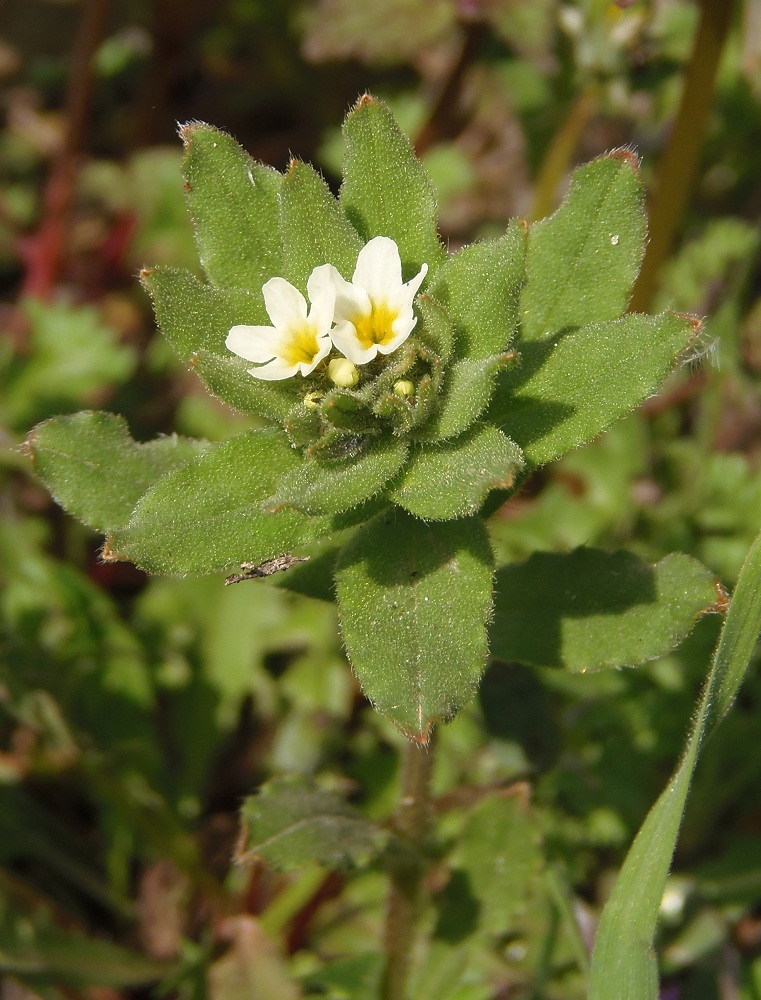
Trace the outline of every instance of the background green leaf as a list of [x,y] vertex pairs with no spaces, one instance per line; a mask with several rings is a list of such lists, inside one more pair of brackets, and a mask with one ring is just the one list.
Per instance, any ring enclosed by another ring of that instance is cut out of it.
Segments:
[[330,868],[364,867],[385,849],[389,840],[389,833],[363,816],[336,793],[321,789],[305,779],[294,776],[271,781],[262,786],[256,795],[246,797],[241,810],[243,835],[236,854],[238,863],[247,863],[258,856],[280,870],[293,871],[312,861]]
[[451,718],[472,695],[484,666],[486,651],[486,621],[491,605],[492,555],[483,523],[475,517],[451,523],[426,524],[398,510],[377,515],[357,532],[339,557],[336,580],[342,632],[348,655],[368,699],[406,735],[419,742],[427,743],[433,723]]
[[713,575],[695,559],[681,554],[671,554],[653,567],[629,552],[609,553],[599,549],[581,548],[567,554],[538,552],[523,563],[500,567],[495,580],[495,613],[490,629],[490,647],[493,658],[542,666],[563,666],[575,672],[639,664],[669,652],[690,633],[698,617],[713,606],[719,597]]
[[649,813],[629,853],[604,910],[598,930],[591,968],[589,1000],[607,1000],[613,994],[624,1000],[656,1000],[658,993],[657,965],[653,945],[659,909],[673,855],[692,778],[702,742],[728,712],[752,661],[761,631],[761,538],[759,534],[747,555],[729,609],[706,685],[681,764],[667,787]]

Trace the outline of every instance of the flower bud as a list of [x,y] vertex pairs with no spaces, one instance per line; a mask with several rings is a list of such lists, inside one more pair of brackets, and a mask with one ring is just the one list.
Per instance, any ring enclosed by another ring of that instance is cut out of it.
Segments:
[[345,358],[337,358],[330,361],[328,368],[328,375],[335,385],[345,388],[352,388],[359,382],[359,372],[353,363]]
[[401,398],[407,398],[414,395],[415,389],[413,382],[406,380],[400,380],[395,383],[393,389],[394,394]]
[[310,410],[314,410],[318,409],[322,401],[323,395],[320,391],[313,391],[306,394],[303,401],[306,408]]

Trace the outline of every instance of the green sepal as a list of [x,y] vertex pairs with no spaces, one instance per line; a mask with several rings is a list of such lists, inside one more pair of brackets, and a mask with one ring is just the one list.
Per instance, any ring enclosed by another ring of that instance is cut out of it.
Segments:
[[308,458],[318,460],[322,462],[356,462],[365,455],[370,445],[370,436],[363,434],[350,433],[331,427],[319,440],[305,450]]
[[261,858],[279,871],[295,871],[312,861],[332,869],[365,868],[387,848],[391,834],[365,817],[334,792],[322,789],[299,775],[273,779],[262,786],[255,795],[246,797],[241,808],[242,833],[235,855],[237,864],[249,864]]
[[284,246],[284,276],[305,294],[308,279],[315,267],[328,263],[333,264],[345,278],[351,279],[362,243],[356,231],[347,220],[326,183],[313,167],[300,161],[292,160],[285,176],[281,192],[281,216]]
[[210,447],[207,443],[186,439],[173,435],[142,444],[132,440],[125,419],[112,413],[83,411],[75,414],[51,418],[38,425],[30,433],[24,447],[32,461],[35,472],[59,504],[70,513],[95,530],[105,532],[126,524],[141,496],[164,475],[186,464]]
[[432,419],[419,431],[418,438],[429,441],[440,441],[455,437],[470,427],[488,406],[494,391],[498,371],[518,359],[513,353],[481,358],[464,358],[455,362],[446,373],[439,406]]
[[408,445],[404,441],[386,438],[368,444],[362,455],[350,462],[328,462],[309,458],[286,474],[279,483],[276,490],[265,502],[266,510],[278,511],[284,508],[293,508],[309,514],[337,514],[350,509],[380,493],[383,488],[401,469],[407,457]]
[[340,194],[341,206],[365,243],[379,234],[393,239],[399,248],[405,281],[411,279],[427,262],[430,277],[445,260],[446,254],[437,234],[436,221],[436,202],[432,186],[408,139],[400,130],[393,116],[386,106],[369,95],[364,95],[346,118],[343,128],[345,151],[343,169],[344,179]]
[[614,321],[569,330],[550,340],[520,344],[521,365],[501,375],[487,416],[520,445],[528,461],[534,465],[541,465],[592,439],[655,392],[678,358],[698,333],[700,325],[696,318],[669,314],[654,316],[631,314]]
[[646,219],[644,207],[644,187],[639,174],[637,157],[628,150],[623,149],[600,157],[576,170],[572,176],[569,190],[560,208],[550,217],[531,226],[528,239],[527,282],[521,297],[521,336],[524,341],[546,339],[562,329],[613,320],[626,309],[642,258],[646,239]]
[[676,553],[651,566],[631,552],[581,548],[569,553],[535,553],[526,562],[502,567],[497,571],[495,613],[490,632],[490,650],[494,658],[540,666],[561,666],[576,672],[639,664],[670,652],[688,635],[700,615],[713,608],[719,596],[714,576],[693,557]]
[[336,388],[327,393],[322,405],[322,412],[326,420],[334,427],[340,430],[351,433],[363,433],[378,434],[381,429],[370,408],[370,399],[367,390],[358,391],[340,388]]
[[512,220],[503,236],[497,239],[474,243],[448,259],[430,288],[430,293],[446,307],[455,329],[458,356],[479,359],[506,352],[518,328],[521,291],[526,279],[527,237],[528,228],[525,222]]
[[293,405],[300,384],[295,378],[279,383],[266,382],[248,374],[249,363],[226,350],[225,341],[230,328],[235,325],[270,325],[261,293],[252,294],[244,290],[215,288],[198,280],[189,272],[180,269],[160,267],[141,271],[141,281],[152,297],[157,322],[163,333],[182,359],[187,362],[213,394],[238,410],[259,415],[280,423]]
[[373,411],[379,416],[390,421],[393,425],[393,434],[398,435],[407,434],[428,420],[437,400],[437,385],[440,378],[435,378],[430,374],[424,374],[414,385],[414,394],[410,397],[400,397],[392,390],[384,392],[377,399]]
[[283,177],[272,168],[256,162],[227,134],[206,124],[191,122],[179,130],[186,148],[183,169],[188,206],[193,219],[201,264],[210,281],[216,285],[257,291],[268,278],[283,273],[278,194]]
[[474,692],[484,666],[487,649],[486,624],[491,609],[492,555],[486,529],[478,517],[451,523],[429,524],[393,509],[374,518],[358,530],[339,556],[336,575],[336,588],[343,638],[351,664],[369,700],[408,737],[424,745],[435,722],[452,718]]
[[434,521],[464,517],[478,512],[491,489],[508,489],[514,484],[517,473],[524,464],[520,448],[509,438],[490,424],[476,428],[457,439],[438,445],[415,449],[400,481],[389,493],[389,499],[419,518]]
[[315,442],[321,434],[323,422],[318,411],[306,407],[303,401],[299,401],[288,413],[285,419],[284,427],[290,442],[296,448],[303,448]]
[[127,525],[114,533],[107,545],[106,558],[131,560],[149,572],[174,574],[205,573],[228,569],[246,562],[258,564],[297,548],[334,530],[328,519],[310,518],[290,509],[271,514],[263,509],[262,503],[273,491],[283,476],[300,465],[301,459],[281,430],[248,431],[217,445],[192,462],[167,475],[143,496]]

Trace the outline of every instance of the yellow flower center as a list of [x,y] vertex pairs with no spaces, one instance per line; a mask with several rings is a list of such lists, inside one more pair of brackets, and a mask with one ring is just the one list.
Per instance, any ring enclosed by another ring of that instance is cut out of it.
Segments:
[[391,309],[384,303],[372,305],[370,313],[357,318],[353,321],[356,331],[357,338],[365,350],[374,345],[384,345],[389,343],[394,337],[393,325],[399,314]]
[[308,323],[299,328],[290,330],[290,339],[282,346],[282,360],[291,365],[302,363],[312,364],[319,350],[318,338],[315,328]]

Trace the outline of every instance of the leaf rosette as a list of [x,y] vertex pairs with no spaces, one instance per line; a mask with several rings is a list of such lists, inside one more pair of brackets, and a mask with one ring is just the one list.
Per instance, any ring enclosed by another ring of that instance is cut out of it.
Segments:
[[[175,349],[215,397],[269,425],[203,448],[180,440],[153,449],[134,443],[109,414],[86,414],[49,421],[33,430],[27,445],[42,479],[69,510],[108,535],[105,558],[130,559],[152,573],[211,572],[266,562],[334,538],[338,555],[336,589],[348,654],[371,699],[409,735],[424,742],[435,719],[451,717],[472,693],[485,663],[494,565],[482,514],[516,488],[524,472],[590,440],[653,392],[696,333],[696,321],[685,317],[624,315],[646,238],[642,188],[634,155],[625,151],[601,157],[575,172],[568,195],[553,217],[531,226],[514,220],[502,235],[448,255],[438,237],[434,194],[425,171],[385,105],[365,95],[346,118],[343,183],[337,198],[313,167],[294,160],[284,174],[253,161],[231,137],[201,122],[183,126],[185,187],[206,282],[173,267],[146,269],[140,277],[153,299],[158,324]],[[132,470],[129,479],[112,473],[119,465]]]

